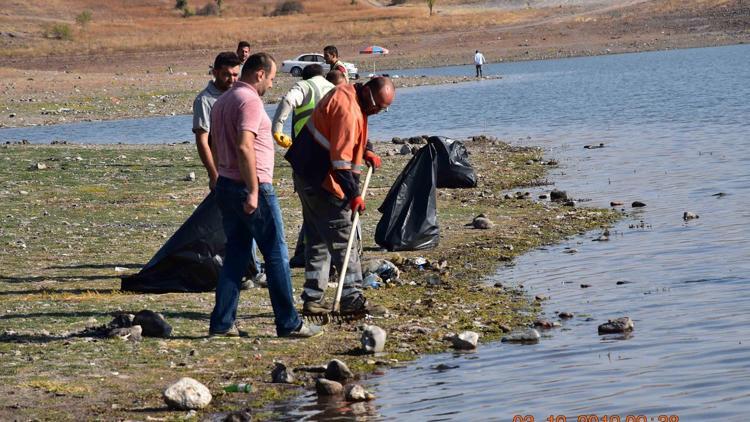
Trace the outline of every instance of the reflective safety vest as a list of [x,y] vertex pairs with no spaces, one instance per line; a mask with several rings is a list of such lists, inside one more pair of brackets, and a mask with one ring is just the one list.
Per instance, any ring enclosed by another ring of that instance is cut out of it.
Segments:
[[333,85],[321,76],[316,76],[307,80],[300,81],[300,83],[306,84],[309,88],[308,92],[303,100],[302,105],[294,109],[292,120],[292,136],[294,140],[307,122],[312,114],[315,106],[321,98],[333,88]]
[[317,145],[328,151],[330,167],[322,182],[322,187],[340,199],[344,199],[346,195],[333,173],[338,170],[351,170],[355,175],[359,175],[365,167],[363,157],[367,144],[367,117],[363,114],[358,102],[355,86],[347,84],[338,86],[327,95],[315,108],[312,117],[305,126]]

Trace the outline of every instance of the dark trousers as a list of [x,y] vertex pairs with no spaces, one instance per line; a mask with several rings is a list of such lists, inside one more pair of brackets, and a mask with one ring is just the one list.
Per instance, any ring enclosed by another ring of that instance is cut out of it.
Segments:
[[251,240],[255,239],[265,261],[268,289],[274,314],[277,335],[284,336],[289,334],[300,326],[301,321],[294,306],[287,250],[284,235],[284,229],[279,204],[272,185],[268,183],[259,184],[258,208],[250,216],[244,212],[243,206],[248,194],[245,184],[220,176],[215,189],[227,240],[226,254],[216,290],[216,303],[211,315],[210,332],[224,332],[230,329],[235,321],[240,292],[240,282],[251,259]]

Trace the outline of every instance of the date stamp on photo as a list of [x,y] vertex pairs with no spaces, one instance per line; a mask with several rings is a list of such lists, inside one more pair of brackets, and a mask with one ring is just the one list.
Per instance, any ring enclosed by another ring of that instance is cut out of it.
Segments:
[[[570,418],[563,415],[551,415],[538,421],[543,422],[568,422],[568,420],[578,422],[679,422],[679,416],[675,415],[659,415],[655,416],[637,415],[627,415],[623,416],[617,415],[602,415],[589,414],[585,415],[578,415]],[[531,415],[514,415],[511,422],[535,422],[535,417]]]

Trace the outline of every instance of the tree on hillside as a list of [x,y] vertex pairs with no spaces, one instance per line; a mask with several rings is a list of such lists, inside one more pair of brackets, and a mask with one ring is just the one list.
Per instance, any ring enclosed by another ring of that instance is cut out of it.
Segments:
[[437,0],[426,0],[429,10],[429,15],[432,16],[433,14],[433,8],[436,1]]
[[187,8],[188,4],[187,5],[187,0],[176,0],[175,9],[183,10]]

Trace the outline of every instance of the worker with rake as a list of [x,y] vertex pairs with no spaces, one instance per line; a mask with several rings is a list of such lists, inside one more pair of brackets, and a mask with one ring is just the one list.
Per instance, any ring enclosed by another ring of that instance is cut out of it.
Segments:
[[[391,80],[385,77],[376,77],[364,84],[343,84],[330,91],[316,106],[311,118],[300,132],[285,157],[292,165],[294,184],[302,205],[306,244],[305,280],[303,294],[303,315],[310,317],[335,315],[355,320],[366,315],[381,315],[387,312],[383,306],[374,304],[366,299],[361,291],[362,272],[358,253],[351,253],[355,237],[352,228],[356,226],[360,212],[365,210],[364,192],[359,191],[360,178],[365,162],[370,166],[365,183],[365,190],[373,168],[379,168],[382,160],[372,151],[367,139],[368,117],[387,109],[395,98],[395,88]],[[332,305],[324,301],[324,293],[328,283],[331,265],[337,270],[340,276],[335,300]]]

